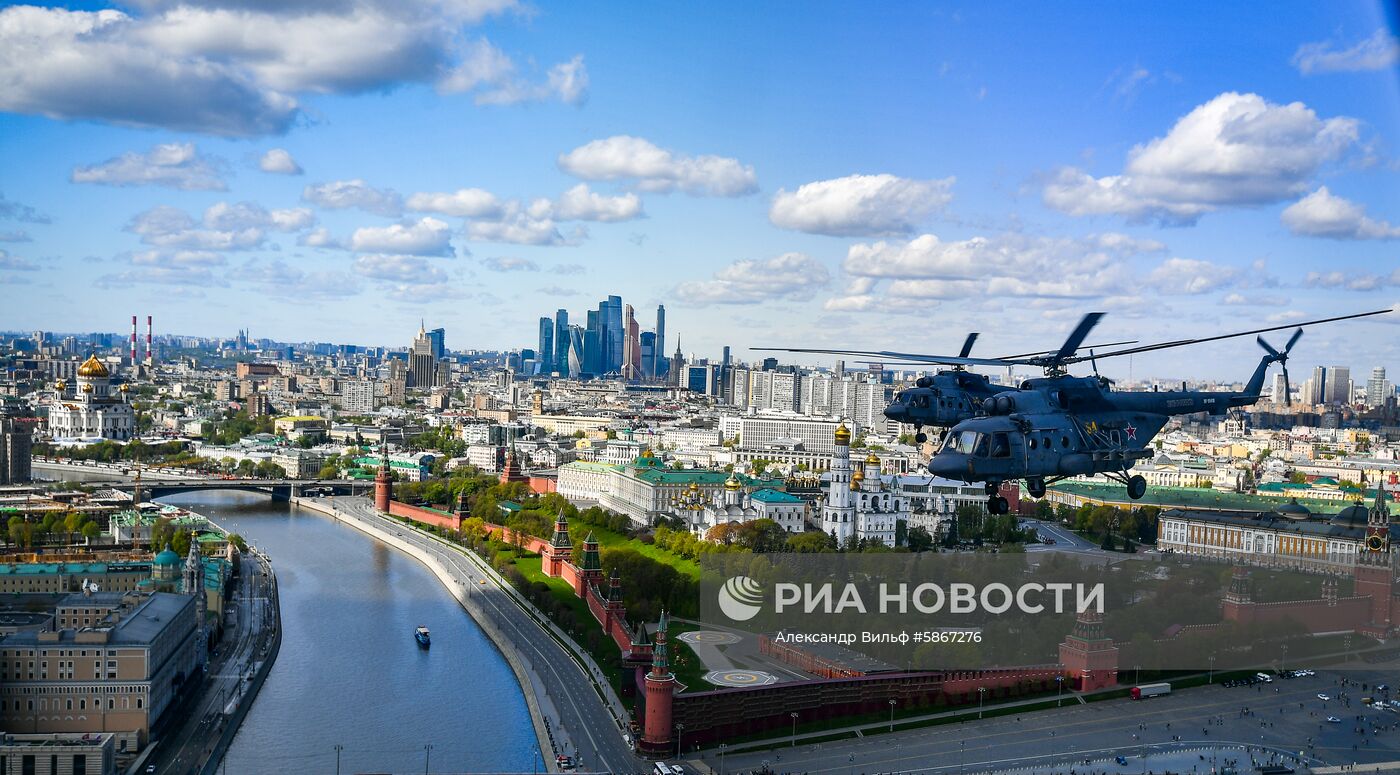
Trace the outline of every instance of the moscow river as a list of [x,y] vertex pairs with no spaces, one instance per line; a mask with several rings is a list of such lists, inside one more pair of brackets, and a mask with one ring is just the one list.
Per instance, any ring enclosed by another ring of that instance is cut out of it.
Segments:
[[[422,564],[326,517],[252,494],[217,492],[171,496],[160,500],[201,512],[269,554],[278,579],[284,632],[280,655],[228,752],[228,773],[335,772],[337,744],[342,772],[417,772],[427,765],[434,772],[543,770],[521,690],[505,660],[469,616]],[[420,623],[432,631],[432,648],[421,651],[412,635]]]

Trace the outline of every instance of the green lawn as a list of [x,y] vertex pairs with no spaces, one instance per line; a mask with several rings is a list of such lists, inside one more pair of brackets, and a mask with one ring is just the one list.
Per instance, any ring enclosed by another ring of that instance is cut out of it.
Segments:
[[574,542],[574,551],[581,556],[583,539],[591,531],[602,548],[625,548],[632,549],[649,558],[671,566],[683,575],[697,581],[700,577],[700,569],[698,563],[652,544],[648,544],[602,527],[586,523],[580,520],[571,525],[571,537]]
[[668,629],[668,642],[671,646],[671,667],[677,678],[678,682],[685,686],[689,692],[709,691],[715,687],[702,678],[709,671],[687,643],[678,640],[676,636],[682,633],[702,629],[697,626],[671,620]]

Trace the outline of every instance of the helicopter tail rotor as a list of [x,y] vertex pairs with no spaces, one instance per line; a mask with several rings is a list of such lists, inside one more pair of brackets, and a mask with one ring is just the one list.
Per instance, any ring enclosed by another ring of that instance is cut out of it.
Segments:
[[1297,328],[1289,339],[1282,351],[1277,350],[1264,340],[1262,336],[1257,336],[1257,341],[1263,349],[1267,351],[1271,360],[1280,364],[1284,380],[1285,398],[1285,404],[1291,407],[1291,387],[1286,363],[1291,350],[1303,334],[1302,328]]

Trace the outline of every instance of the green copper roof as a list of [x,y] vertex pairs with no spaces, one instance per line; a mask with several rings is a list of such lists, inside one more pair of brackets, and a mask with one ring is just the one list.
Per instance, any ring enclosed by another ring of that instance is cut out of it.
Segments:
[[802,499],[788,493],[768,488],[753,491],[750,496],[754,500],[769,503],[801,503]]
[[[1260,485],[1260,495],[1244,494],[1205,488],[1150,487],[1140,501],[1129,500],[1123,485],[1085,482],[1062,482],[1051,486],[1050,490],[1117,505],[1136,506],[1152,505],[1160,507],[1205,508],[1239,511],[1270,511],[1296,493],[1299,487],[1285,485],[1280,487]],[[1299,498],[1298,502],[1319,513],[1332,513],[1348,505],[1347,501],[1338,499]]]

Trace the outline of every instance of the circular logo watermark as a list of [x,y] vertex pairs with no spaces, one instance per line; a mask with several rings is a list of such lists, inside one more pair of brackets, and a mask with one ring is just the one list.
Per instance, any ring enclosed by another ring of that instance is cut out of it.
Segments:
[[720,589],[718,595],[719,606],[724,615],[735,621],[747,621],[760,613],[763,597],[760,583],[746,576],[736,576],[728,579]]

